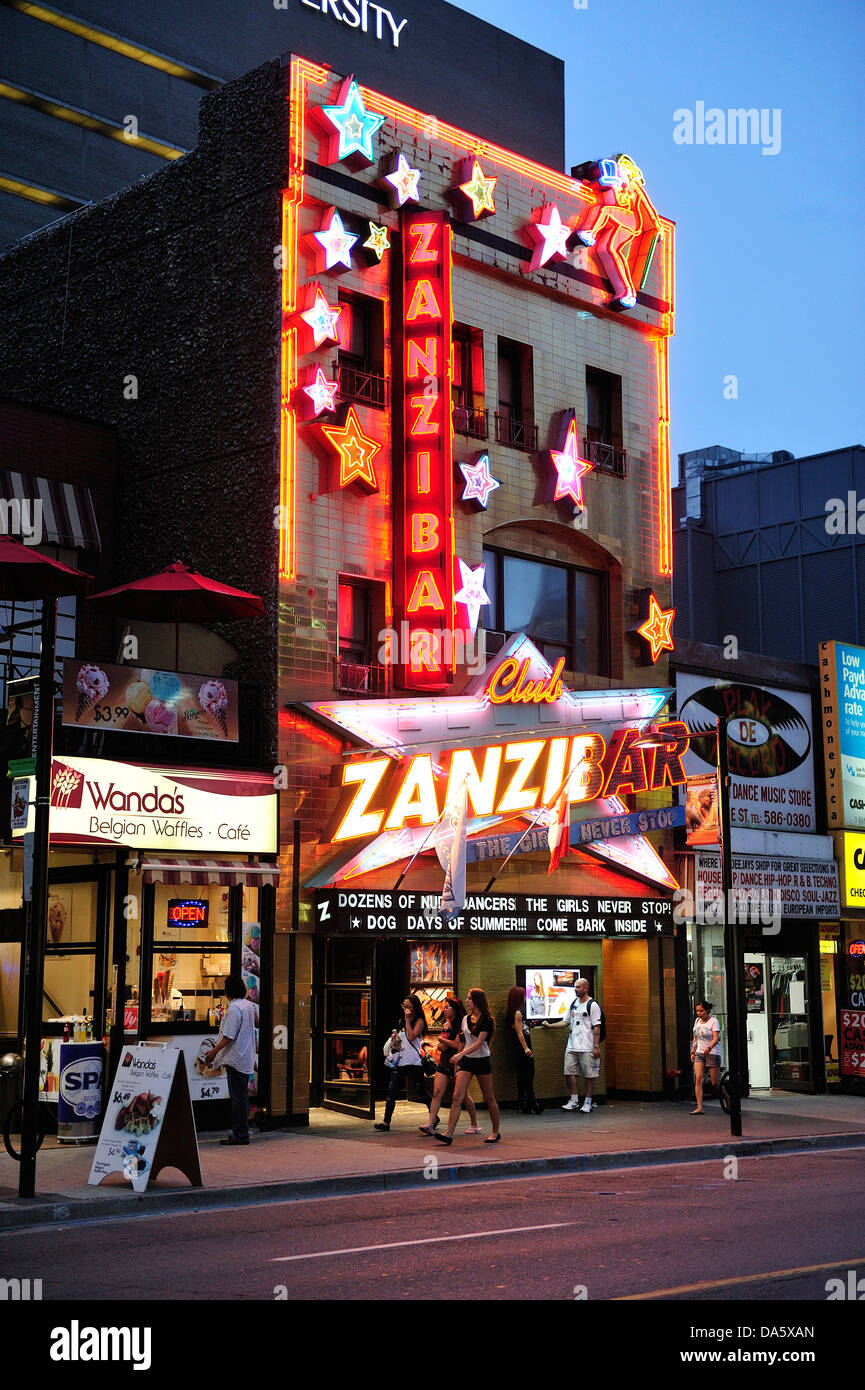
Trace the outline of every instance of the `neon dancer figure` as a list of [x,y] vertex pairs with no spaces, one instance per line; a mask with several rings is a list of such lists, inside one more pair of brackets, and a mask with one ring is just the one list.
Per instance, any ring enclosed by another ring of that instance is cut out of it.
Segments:
[[597,256],[614,290],[614,300],[623,308],[634,307],[638,289],[645,280],[657,240],[663,235],[661,223],[645,191],[643,173],[627,155],[621,155],[617,158],[598,161],[596,181],[601,195],[576,234],[586,246],[595,247]]

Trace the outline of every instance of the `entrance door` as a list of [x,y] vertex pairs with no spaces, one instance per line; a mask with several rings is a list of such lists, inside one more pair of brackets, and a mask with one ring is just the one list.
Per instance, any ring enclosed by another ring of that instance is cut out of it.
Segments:
[[807,962],[805,956],[771,956],[769,960],[771,985],[772,1083],[786,1089],[812,1089],[812,1065],[809,1047]]
[[335,938],[327,941],[325,951],[324,1016],[324,1056],[323,1107],[366,1118],[374,1118],[374,1098],[371,1081],[370,1051],[373,1033],[372,988],[374,961],[374,942]]
[[744,953],[745,982],[748,1076],[750,1088],[769,1089],[771,1082],[769,1032],[769,1000],[767,996],[767,958],[764,954]]

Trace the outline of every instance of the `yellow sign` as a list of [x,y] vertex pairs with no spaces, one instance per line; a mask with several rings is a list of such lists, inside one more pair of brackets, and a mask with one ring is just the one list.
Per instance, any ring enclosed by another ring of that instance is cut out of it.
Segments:
[[834,835],[837,856],[841,870],[841,902],[844,907],[865,909],[865,833],[847,832],[839,832]]

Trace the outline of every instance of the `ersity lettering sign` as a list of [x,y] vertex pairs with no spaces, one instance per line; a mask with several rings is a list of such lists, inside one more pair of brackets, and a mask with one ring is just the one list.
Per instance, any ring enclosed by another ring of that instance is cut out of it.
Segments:
[[132,848],[260,854],[277,852],[277,797],[271,777],[263,773],[234,770],[186,769],[141,766],[102,759],[70,757],[53,760],[51,788],[51,837],[54,844],[126,845]]
[[[397,20],[390,10],[369,0],[299,0],[302,6],[316,11],[348,27],[370,35],[378,41],[390,40],[394,48],[400,47],[400,38],[408,23],[407,19]],[[275,6],[283,9],[284,4]]]
[[673,933],[673,904],[671,899],[610,898],[582,895],[552,894],[536,896],[513,894],[469,895],[461,915],[444,923],[439,915],[441,893],[377,891],[326,890],[315,894],[315,926],[320,933],[374,936],[408,936],[412,935],[501,936],[642,939]]

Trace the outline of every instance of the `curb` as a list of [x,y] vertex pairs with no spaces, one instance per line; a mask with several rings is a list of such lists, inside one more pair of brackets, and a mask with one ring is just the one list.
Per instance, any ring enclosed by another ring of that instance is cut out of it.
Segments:
[[[420,1166],[409,1169],[315,1179],[269,1182],[257,1186],[206,1189],[188,1188],[174,1192],[124,1193],[116,1197],[39,1203],[0,1211],[0,1231],[92,1220],[113,1220],[186,1210],[193,1211],[379,1193],[429,1187]],[[865,1132],[752,1140],[734,1138],[723,1144],[595,1153],[438,1166],[438,1182],[450,1183],[497,1181],[543,1175],[597,1172],[638,1167],[663,1166],[724,1159],[734,1154],[738,1157],[777,1156],[828,1149],[865,1147]]]

